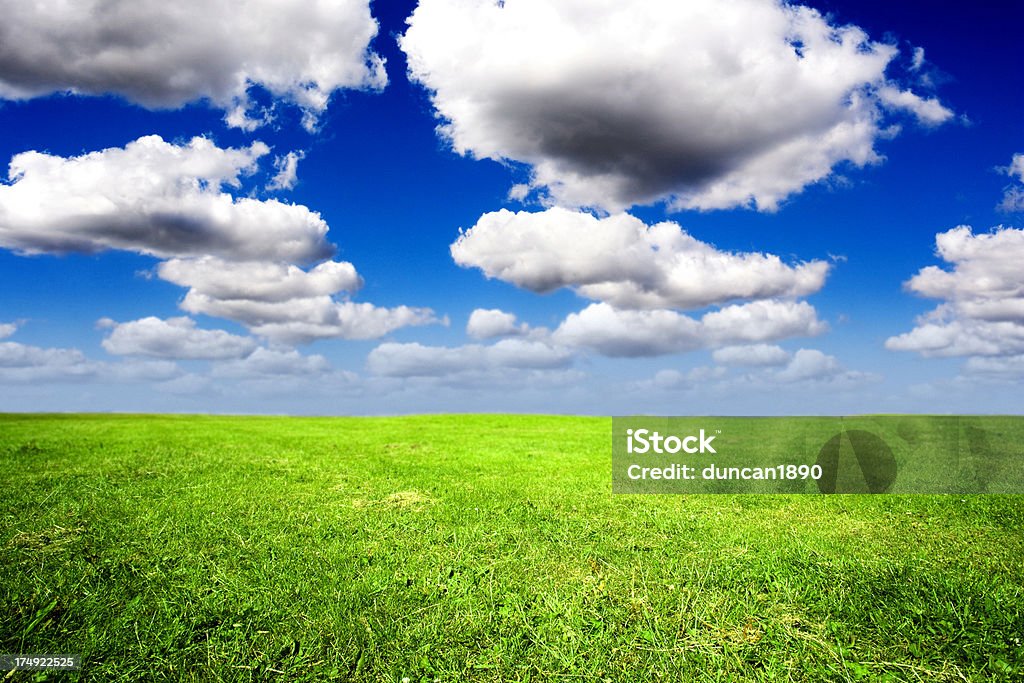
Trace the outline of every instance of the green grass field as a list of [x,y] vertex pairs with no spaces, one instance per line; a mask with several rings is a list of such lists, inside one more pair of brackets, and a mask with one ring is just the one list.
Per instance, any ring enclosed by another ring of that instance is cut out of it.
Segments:
[[[0,415],[0,653],[82,653],[82,680],[661,681],[998,681],[1024,678],[1024,498],[1017,496],[612,496],[609,419],[524,416],[444,416],[388,418],[304,418]],[[1024,433],[1024,419],[1002,418],[1012,433]],[[44,680],[46,675],[19,671],[12,680]]]

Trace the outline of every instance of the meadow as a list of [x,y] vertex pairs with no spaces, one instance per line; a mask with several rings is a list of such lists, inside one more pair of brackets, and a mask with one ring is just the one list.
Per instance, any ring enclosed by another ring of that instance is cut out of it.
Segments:
[[[1024,497],[1008,495],[612,495],[610,418],[483,415],[356,418],[70,415],[0,415],[0,653],[81,653],[85,664],[77,674],[16,672],[11,680],[322,681],[1008,681],[1024,678]],[[993,418],[993,427],[1024,443],[1024,418]]]

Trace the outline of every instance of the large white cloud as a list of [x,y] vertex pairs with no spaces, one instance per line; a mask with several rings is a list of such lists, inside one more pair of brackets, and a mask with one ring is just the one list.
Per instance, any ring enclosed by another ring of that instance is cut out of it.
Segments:
[[320,260],[334,252],[325,239],[328,227],[319,214],[301,205],[233,196],[223,186],[238,186],[242,175],[252,173],[268,148],[259,141],[240,149],[221,149],[208,139],[197,137],[182,146],[166,142],[158,136],[147,136],[121,147],[65,158],[34,151],[17,154],[10,162],[7,185],[0,185],[0,247],[31,253],[94,252],[110,249],[128,250],[162,257],[213,254],[227,259]]
[[773,254],[724,252],[687,234],[678,224],[666,221],[650,226],[629,214],[618,214],[603,218],[555,207],[538,213],[502,211],[485,214],[449,248],[458,265],[480,268],[487,275],[539,293],[569,286],[583,296],[624,308],[668,308],[693,309],[732,300],[806,296],[822,288],[830,266],[822,260],[789,265]]
[[671,354],[718,346],[770,341],[795,336],[814,336],[825,331],[828,327],[818,319],[814,308],[805,302],[765,300],[731,306],[707,313],[698,319],[670,310],[619,310],[606,303],[593,304],[577,313],[570,314],[551,336],[558,343],[566,346],[591,349],[603,355],[615,357],[635,357]]
[[148,317],[133,321],[120,323],[108,319],[101,319],[100,326],[111,330],[102,343],[103,348],[114,355],[143,356],[166,359],[200,359],[209,360],[239,358],[249,355],[258,346],[254,339],[231,334],[225,331],[200,329],[192,319],[185,317],[162,319],[154,317]]
[[937,255],[952,266],[951,271],[937,266],[926,266],[906,283],[906,289],[917,294],[943,301],[936,309],[921,317],[913,330],[886,340],[886,347],[892,350],[915,351],[927,356],[1006,356],[1024,352],[1024,249],[1024,229],[1001,228],[986,234],[974,234],[970,227],[960,226],[936,236]]
[[189,289],[180,305],[184,311],[235,320],[274,342],[297,343],[332,337],[363,339],[379,337],[401,327],[437,321],[430,309],[409,307],[381,308],[368,303],[334,299],[338,293],[353,294],[363,282],[351,263],[328,261],[304,268],[331,255],[335,248],[327,241],[328,225],[318,214],[304,206],[234,195],[228,189],[240,188],[240,177],[254,172],[267,147],[258,142],[242,149],[222,149],[206,138],[196,138],[184,145],[169,144],[157,136],[148,136],[126,145],[67,159],[31,151],[15,156],[11,163],[9,185],[0,185],[0,246],[24,253],[96,252],[108,249],[127,250],[168,259],[156,267],[158,277]]
[[343,88],[382,88],[387,80],[382,59],[368,48],[378,29],[367,0],[251,0],[243,4],[226,0],[77,0],[73,2],[0,0],[0,98],[17,100],[66,91],[84,94],[114,93],[150,108],[177,107],[203,98],[226,110],[229,124],[252,129],[259,121],[251,115],[247,91],[252,84],[262,86],[275,96],[296,104],[305,112],[305,123],[311,127],[335,90]]
[[[789,265],[773,254],[724,252],[689,235],[672,221],[649,226],[627,213],[598,218],[588,213],[554,207],[538,213],[501,211],[485,214],[449,248],[455,262],[463,266],[480,268],[486,275],[541,294],[565,287],[598,302],[568,316],[553,333],[516,326],[514,316],[500,311],[475,311],[467,332],[479,338],[509,334],[529,334],[531,339],[550,338],[558,345],[616,357],[651,356],[818,334],[826,329],[809,303],[795,300],[818,291],[823,285],[830,266],[822,260]],[[679,311],[719,306],[698,319]]]
[[709,209],[751,205],[770,210],[789,195],[827,176],[843,161],[862,166],[880,160],[873,147],[889,110],[906,110],[930,126],[949,119],[953,114],[938,102],[910,93],[885,75],[897,49],[871,41],[857,26],[834,26],[814,9],[772,0],[701,0],[624,3],[613,0],[566,0],[555,3],[533,0],[421,0],[401,41],[413,79],[427,87],[442,125],[439,129],[458,153],[484,158],[524,162],[532,168],[531,184],[547,192],[554,203],[617,210],[666,198],[677,207]]

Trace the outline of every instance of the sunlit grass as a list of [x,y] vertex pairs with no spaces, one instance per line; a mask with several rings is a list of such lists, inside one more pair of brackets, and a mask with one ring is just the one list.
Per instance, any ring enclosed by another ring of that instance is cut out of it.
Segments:
[[374,681],[623,680],[706,681],[757,680],[1011,680],[1024,673],[1024,500],[1012,496],[612,496],[609,419],[532,416],[450,416],[328,419],[137,416],[11,416],[0,416],[0,608],[0,653],[82,653],[85,680],[359,680]]

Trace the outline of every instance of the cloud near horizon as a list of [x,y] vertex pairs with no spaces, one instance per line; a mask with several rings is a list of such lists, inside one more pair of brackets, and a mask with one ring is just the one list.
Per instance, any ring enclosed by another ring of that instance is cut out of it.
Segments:
[[[452,376],[456,381],[469,376],[490,377],[495,381],[519,381],[526,373],[540,381],[549,381],[544,375],[563,376],[584,353],[591,352],[610,358],[635,358],[676,354],[732,344],[726,354],[736,359],[743,355],[774,356],[768,361],[734,361],[736,365],[781,365],[790,359],[781,348],[764,345],[734,346],[798,336],[815,336],[827,330],[827,325],[818,319],[814,308],[805,302],[765,300],[729,306],[707,313],[698,319],[669,310],[619,310],[606,303],[595,303],[576,313],[571,313],[554,331],[517,322],[515,316],[497,309],[472,311],[468,328],[479,339],[500,339],[492,344],[473,343],[457,346],[433,346],[416,343],[384,343],[372,350],[367,359],[367,369],[375,376],[407,378]],[[782,354],[781,361],[773,357]]]
[[[77,348],[45,348],[12,341],[0,341],[0,383],[19,384],[62,384],[90,382],[112,385],[129,383],[146,384],[156,391],[181,395],[223,390],[213,386],[214,380],[230,382],[233,391],[245,393],[251,390],[283,392],[315,390],[325,385],[350,388],[358,386],[359,378],[352,373],[336,370],[322,354],[303,355],[296,350],[259,346],[255,338],[234,335],[223,331],[198,328],[193,320],[184,317],[167,319],[147,318],[121,323],[105,318],[98,321],[97,328],[108,332],[101,345],[109,354],[125,357],[114,362],[90,358]],[[12,323],[0,323],[0,334],[17,332],[19,325]],[[194,369],[186,371],[177,361],[187,362]],[[204,362],[204,369],[194,367],[196,362]]]
[[827,324],[819,320],[813,307],[805,302],[765,300],[730,306],[707,313],[698,319],[670,310],[619,310],[606,303],[594,303],[577,313],[570,314],[554,332],[552,337],[555,341],[572,347],[588,349],[609,357],[645,357],[681,353],[726,345],[770,341],[799,336],[816,336],[828,330]]
[[[165,381],[179,376],[182,372],[176,363],[165,360],[144,360],[132,359],[113,363],[91,360],[79,349],[67,348],[41,347],[14,341],[2,341],[0,345],[0,383],[25,384],[82,382],[88,380],[97,380],[115,383]],[[20,325],[15,323],[0,324],[0,340],[14,335]]]
[[151,316],[133,321],[120,323],[106,317],[98,322],[98,327],[111,330],[101,345],[108,353],[125,356],[144,356],[163,359],[186,360],[212,360],[235,359],[247,356],[256,349],[258,343],[254,339],[231,334],[222,330],[207,330],[198,328],[194,320],[186,317],[162,319]]
[[937,255],[953,267],[950,271],[938,266],[926,266],[904,284],[911,293],[942,301],[939,306],[919,318],[916,327],[909,332],[888,338],[885,345],[889,350],[917,352],[926,357],[967,357],[966,371],[977,370],[990,373],[997,367],[1016,368],[1024,361],[1024,275],[1021,266],[1024,261],[1024,230],[1004,227],[976,235],[969,226],[960,226],[936,235]]
[[[471,229],[461,233],[450,249],[454,261],[461,266],[479,268],[485,275],[541,295],[565,287],[594,302],[569,316],[552,332],[532,330],[532,338],[544,336],[560,347],[592,351],[607,357],[645,357],[820,334],[828,329],[808,302],[796,300],[821,290],[831,266],[822,260],[789,265],[773,254],[725,252],[692,237],[675,222],[666,221],[650,226],[628,213],[599,218],[587,213],[554,207],[538,213],[502,211],[484,214]],[[472,315],[467,331],[478,338],[531,333],[529,326],[517,327],[512,313],[477,310]],[[715,307],[698,318],[680,312]]]
[[[669,368],[658,371],[653,377],[635,383],[633,388],[642,391],[669,391],[734,392],[754,390],[763,391],[777,391],[817,389],[827,388],[840,391],[879,382],[882,378],[878,374],[846,369],[835,356],[829,355],[817,349],[800,348],[791,354],[778,347],[759,346],[740,351],[741,347],[734,347],[741,362],[732,362],[733,357],[718,366],[700,366],[685,372]],[[765,349],[772,349],[769,362],[758,362],[757,356],[765,357]],[[745,368],[737,373],[736,367]]]

